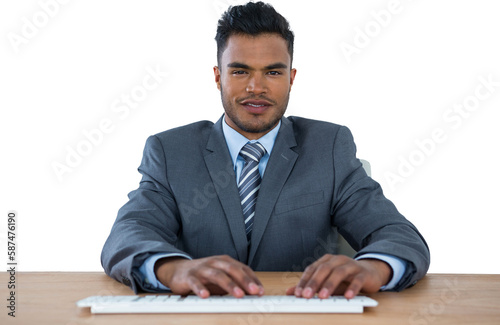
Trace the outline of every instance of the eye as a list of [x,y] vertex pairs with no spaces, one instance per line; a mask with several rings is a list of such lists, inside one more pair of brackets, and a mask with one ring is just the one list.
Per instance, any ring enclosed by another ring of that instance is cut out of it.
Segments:
[[277,76],[275,75],[281,75],[281,72],[279,71],[269,71],[268,74],[273,75]]
[[232,74],[235,75],[242,75],[246,73],[245,71],[241,70],[236,70],[232,71]]

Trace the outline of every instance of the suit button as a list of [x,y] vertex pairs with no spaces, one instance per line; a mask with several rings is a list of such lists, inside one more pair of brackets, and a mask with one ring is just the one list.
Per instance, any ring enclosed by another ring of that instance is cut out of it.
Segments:
[[131,283],[130,279],[126,277],[122,277],[122,283],[126,285],[126,286],[130,286],[131,284]]

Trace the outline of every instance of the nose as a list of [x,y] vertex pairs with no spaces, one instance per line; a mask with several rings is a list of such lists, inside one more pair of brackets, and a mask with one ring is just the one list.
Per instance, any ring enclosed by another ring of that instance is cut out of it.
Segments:
[[249,80],[247,85],[246,90],[248,93],[259,94],[264,93],[267,91],[267,87],[266,87],[264,78],[258,74],[254,74]]

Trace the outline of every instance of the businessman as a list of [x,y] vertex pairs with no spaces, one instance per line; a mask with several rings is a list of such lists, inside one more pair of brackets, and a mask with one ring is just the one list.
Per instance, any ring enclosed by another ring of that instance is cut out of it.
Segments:
[[[216,35],[218,64],[214,69],[215,82],[220,92],[225,114],[215,123],[203,121],[159,133],[148,138],[139,171],[143,175],[138,189],[129,193],[129,200],[120,210],[102,252],[101,261],[107,274],[136,291],[160,292],[169,290],[178,294],[194,293],[201,297],[226,293],[238,297],[264,294],[264,289],[254,271],[304,271],[296,284],[287,290],[287,294],[308,298],[318,295],[321,299],[337,293],[351,299],[360,292],[372,293],[381,290],[403,290],[424,276],[428,269],[430,258],[428,247],[418,230],[400,214],[392,203],[385,198],[378,183],[367,176],[356,156],[355,144],[348,128],[336,124],[295,117],[284,117],[297,70],[292,68],[294,36],[287,21],[269,5],[259,2],[229,8],[219,21]],[[321,243],[330,241],[341,233],[357,252],[354,258],[336,254],[335,246],[328,247],[321,258],[311,261]]]

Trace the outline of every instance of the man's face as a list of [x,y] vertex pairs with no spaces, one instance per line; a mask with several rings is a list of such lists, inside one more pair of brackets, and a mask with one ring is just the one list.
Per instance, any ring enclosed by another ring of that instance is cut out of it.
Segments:
[[257,36],[243,35],[233,35],[229,37],[226,48],[222,54],[219,67],[214,67],[215,80],[218,88],[221,92],[222,101],[225,112],[225,120],[228,125],[249,139],[257,139],[264,135],[277,125],[286,110],[289,98],[289,94],[297,71],[290,68],[291,60],[285,40],[277,34],[262,34]]

